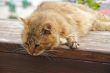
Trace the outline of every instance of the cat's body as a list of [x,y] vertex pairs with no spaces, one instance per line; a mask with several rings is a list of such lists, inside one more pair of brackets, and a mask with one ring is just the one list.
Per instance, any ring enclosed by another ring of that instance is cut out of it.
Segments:
[[84,36],[91,30],[110,30],[110,19],[109,17],[92,10],[92,9],[89,8],[82,5],[67,3],[62,3],[64,2],[59,3],[49,2],[44,2],[39,6],[37,10],[34,11],[30,17],[25,20],[23,18],[22,21],[23,21],[25,25],[23,33],[22,38],[24,45],[29,53],[34,55],[38,55],[44,52],[52,49],[60,44],[64,44],[65,43],[61,40],[66,40],[67,45],[72,48],[77,48],[78,46],[78,42],[79,37]]

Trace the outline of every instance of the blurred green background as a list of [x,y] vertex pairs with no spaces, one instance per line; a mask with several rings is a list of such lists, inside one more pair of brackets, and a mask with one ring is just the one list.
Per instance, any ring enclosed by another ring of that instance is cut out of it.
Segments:
[[36,9],[39,4],[44,1],[59,1],[57,2],[61,1],[60,2],[66,1],[64,2],[78,3],[86,5],[93,9],[103,13],[106,14],[110,15],[110,0],[0,0],[0,19],[15,19],[18,17],[16,16],[25,17],[31,14],[34,9]]

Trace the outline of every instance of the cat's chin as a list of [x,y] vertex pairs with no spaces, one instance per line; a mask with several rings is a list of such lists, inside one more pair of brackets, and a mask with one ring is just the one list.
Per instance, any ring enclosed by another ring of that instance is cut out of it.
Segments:
[[37,56],[42,55],[45,51],[46,50],[41,50],[43,51],[36,52],[30,55],[34,56]]

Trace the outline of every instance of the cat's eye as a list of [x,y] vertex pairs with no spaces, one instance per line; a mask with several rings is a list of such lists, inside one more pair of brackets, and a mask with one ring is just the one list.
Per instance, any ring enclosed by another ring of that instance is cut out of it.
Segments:
[[26,47],[26,48],[30,45],[27,43],[28,42],[24,43],[24,47]]
[[26,41],[24,44],[28,46],[29,45]]
[[39,47],[40,45],[39,44],[35,44],[35,48]]

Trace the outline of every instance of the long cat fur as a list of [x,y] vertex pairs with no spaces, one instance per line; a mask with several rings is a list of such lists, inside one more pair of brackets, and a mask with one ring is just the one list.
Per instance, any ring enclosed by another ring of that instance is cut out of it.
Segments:
[[[24,28],[22,36],[22,40],[25,47],[28,53],[32,55],[39,55],[45,52],[46,51],[54,49],[54,47],[56,47],[60,44],[67,43],[67,45],[71,48],[78,48],[78,41],[81,36],[84,36],[90,32],[90,30],[110,30],[110,17],[93,10],[86,6],[78,4],[67,3],[63,2],[42,2],[35,11],[27,18],[26,19],[22,18],[21,19],[24,25]],[[65,42],[63,41],[66,40]]]

